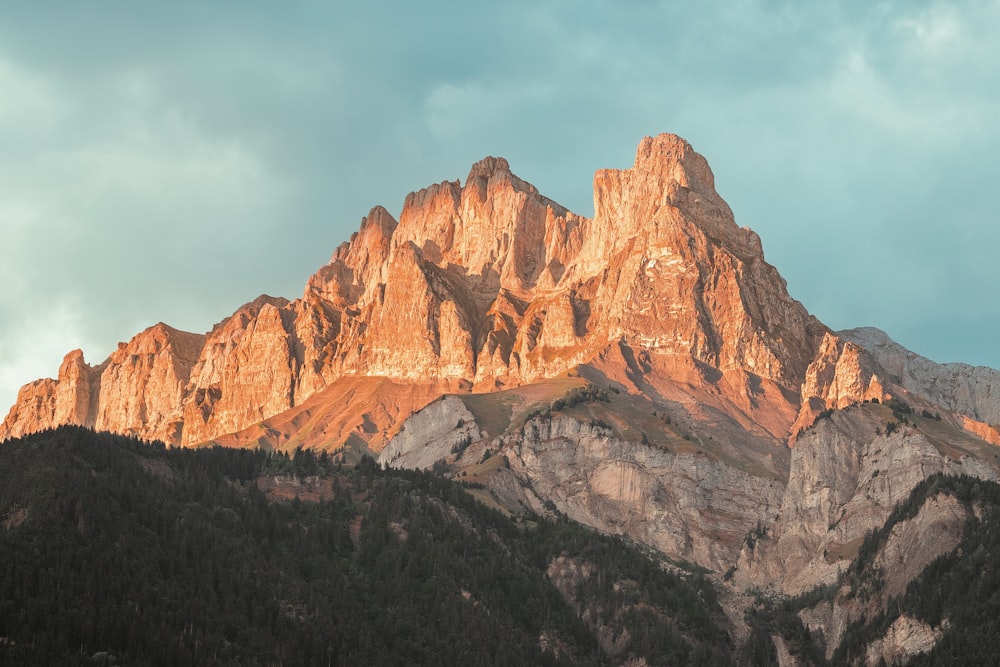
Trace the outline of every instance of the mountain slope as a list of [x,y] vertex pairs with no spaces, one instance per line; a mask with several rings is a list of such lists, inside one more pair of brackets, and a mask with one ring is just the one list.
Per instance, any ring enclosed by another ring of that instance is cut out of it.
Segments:
[[932,476],[919,483],[858,542],[854,563],[826,586],[792,597],[754,589],[743,625],[743,606],[729,623],[718,604],[734,604],[725,581],[677,567],[656,555],[562,520],[551,522],[535,517],[507,518],[472,499],[476,485],[459,486],[435,475],[378,469],[368,458],[351,468],[299,449],[294,456],[230,449],[185,450],[67,427],[7,443],[0,451],[0,601],[0,662],[15,664],[369,664],[374,661],[413,664],[767,664],[877,664],[881,661],[925,664],[989,662],[995,633],[995,559],[1000,511],[1000,485],[972,477]]
[[914,665],[989,664],[994,663],[997,613],[996,582],[997,523],[1000,519],[1000,485],[975,478],[934,475],[921,482],[899,502],[888,518],[861,541],[854,564],[833,583],[793,597],[759,595],[748,614],[751,632],[741,651],[740,664],[760,664],[845,665],[909,664]]

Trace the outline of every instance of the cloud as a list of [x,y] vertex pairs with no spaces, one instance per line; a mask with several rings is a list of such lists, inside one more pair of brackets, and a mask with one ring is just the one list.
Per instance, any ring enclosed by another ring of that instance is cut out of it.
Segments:
[[[9,321],[45,323],[32,315],[36,310],[47,313],[54,303],[75,303],[91,316],[74,328],[89,340],[120,340],[163,318],[201,331],[220,317],[218,295],[228,296],[227,310],[256,295],[246,292],[246,279],[233,281],[233,267],[266,261],[275,248],[269,241],[282,235],[291,189],[281,174],[272,172],[255,148],[237,133],[208,133],[191,110],[173,102],[157,78],[132,71],[129,76],[110,76],[89,92],[0,57],[0,79],[17,94],[0,103],[0,137],[14,137],[0,162],[0,226],[4,231],[4,243],[0,245],[0,277],[4,286],[3,305]],[[215,303],[201,305],[191,296],[212,292]],[[8,335],[6,345],[20,344],[24,332]],[[7,369],[18,368],[9,356]]]
[[500,155],[545,194],[583,214],[591,213],[591,178],[595,168],[628,166],[640,137],[666,131],[682,134],[707,156],[739,223],[755,227],[794,295],[831,326],[879,325],[927,355],[1000,364],[992,345],[942,333],[934,317],[995,337],[1000,319],[966,310],[1000,282],[991,250],[1000,239],[990,194],[1000,138],[995,77],[1000,57],[994,34],[1000,3],[803,3],[769,0],[699,3],[589,0],[583,2],[409,3],[291,3],[279,9],[265,3],[161,3],[156,6],[63,4],[56,13],[25,3],[8,9],[0,33],[0,227],[4,314],[23,322],[54,304],[77,303],[80,335],[102,350],[159,320],[201,331],[262,291],[292,297],[375,203],[397,212],[408,191],[465,175],[471,163],[488,154]]

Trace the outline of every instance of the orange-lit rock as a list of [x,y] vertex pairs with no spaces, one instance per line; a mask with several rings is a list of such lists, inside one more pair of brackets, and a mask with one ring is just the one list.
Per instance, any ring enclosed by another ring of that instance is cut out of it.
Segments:
[[91,396],[96,393],[94,383],[99,374],[85,362],[82,351],[74,350],[65,356],[56,379],[40,379],[25,385],[19,391],[17,400],[0,429],[0,438],[16,437],[62,424],[93,426]]
[[179,331],[161,323],[140,333],[126,344],[120,344],[117,350],[104,362],[93,425],[97,429],[138,435],[176,443],[182,429],[182,403],[191,370],[204,341],[204,336]]

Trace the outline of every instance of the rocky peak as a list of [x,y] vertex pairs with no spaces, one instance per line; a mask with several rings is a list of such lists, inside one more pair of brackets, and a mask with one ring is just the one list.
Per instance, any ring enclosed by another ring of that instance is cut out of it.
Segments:
[[714,185],[714,176],[705,158],[695,151],[687,141],[675,135],[669,134],[663,134],[653,137],[644,137],[638,146],[632,172],[652,175],[661,183],[668,185],[673,182],[702,196],[714,200],[720,200]]
[[621,242],[633,238],[641,238],[656,242],[672,235],[674,228],[705,235],[747,263],[764,259],[759,238],[752,230],[736,226],[732,211],[715,190],[713,173],[706,160],[681,138],[669,133],[645,138],[639,144],[633,166],[626,170],[606,169],[596,171],[594,179],[595,225],[609,227]]
[[689,190],[714,203],[722,203],[714,188],[714,176],[705,159],[693,150],[689,143],[679,137],[669,134],[662,134],[655,137],[644,137],[638,146],[633,166],[627,169],[604,169],[596,171],[594,185],[596,219],[622,218],[622,205],[631,205],[631,212],[649,218],[654,217],[662,207],[671,205],[678,195],[680,187]]
[[333,255],[332,261],[338,259],[355,268],[360,266],[365,262],[359,261],[360,257],[375,255],[383,258],[387,253],[392,235],[399,223],[395,219],[382,205],[376,205],[362,220],[359,231],[352,234],[350,240],[340,245]]
[[180,330],[162,322],[158,322],[138,334],[127,343],[119,343],[118,350],[127,350],[129,354],[157,353],[167,347],[173,347],[190,360],[195,359],[205,336]]
[[85,361],[82,350],[77,349],[67,354],[59,368],[52,419],[55,424],[65,424],[92,425],[93,419],[91,401],[93,390],[92,368]]
[[181,429],[181,408],[185,389],[192,369],[204,345],[205,335],[180,331],[161,322],[138,334],[127,343],[120,344],[105,362],[99,380],[99,391],[93,414],[94,426],[101,430],[138,434],[175,443]]
[[384,274],[392,245],[393,235],[399,224],[383,206],[375,206],[363,220],[359,231],[354,233],[349,240],[338,247],[328,264],[312,275],[306,285],[305,298],[313,295],[341,308],[356,304],[370,285],[382,283],[386,280]]
[[480,310],[485,311],[503,288],[520,293],[533,289],[540,280],[547,285],[558,280],[553,274],[544,275],[553,254],[565,253],[566,229],[573,227],[578,218],[554,202],[540,195],[536,189],[513,174],[504,158],[488,157],[473,165],[463,188],[459,181],[445,181],[407,196],[392,241],[393,252],[411,242],[419,251],[422,259],[450,272],[473,296]]
[[161,322],[150,327],[123,343],[99,366],[92,367],[85,362],[82,351],[76,349],[65,356],[56,380],[42,380],[26,386],[0,429],[0,438],[11,437],[64,424],[79,424],[105,430],[134,434],[179,443],[181,403],[191,370],[204,344],[205,336],[181,331]]
[[232,314],[214,325],[209,335],[227,326],[231,326],[235,319],[245,323],[256,317],[263,307],[268,305],[280,308],[288,305],[289,301],[282,297],[275,297],[264,294],[258,296],[253,300],[242,305]]
[[507,160],[501,157],[487,156],[474,164],[471,168],[468,174],[465,187],[469,187],[469,185],[478,179],[482,179],[488,181],[495,177],[498,178],[509,178],[511,174],[510,166]]
[[[706,160],[676,135],[643,138],[631,168],[600,170],[595,175],[595,218],[587,219],[569,212],[514,175],[505,159],[489,156],[472,166],[465,183],[447,180],[406,196],[398,221],[383,206],[374,207],[354,234],[309,281],[300,301],[260,296],[199,338],[158,324],[109,357],[86,403],[99,403],[87,416],[110,429],[170,435],[170,442],[197,443],[258,424],[348,377],[380,377],[402,382],[446,382],[482,391],[522,385],[553,376],[612,353],[626,365],[638,392],[653,386],[664,392],[678,383],[743,424],[759,426],[779,440],[787,435],[802,403],[822,409],[833,395],[839,406],[858,383],[846,375],[858,364],[841,364],[845,372],[827,373],[841,349],[833,342],[820,349],[827,330],[788,295],[779,273],[764,261],[758,236],[736,225],[731,210],[714,190],[714,178]],[[31,398],[48,417],[27,421],[48,424],[56,413],[51,398]],[[831,357],[807,385],[807,370],[821,352]],[[70,403],[83,406],[85,396],[79,392]],[[136,398],[144,392],[155,392],[156,399]],[[837,380],[836,392],[822,383]],[[58,413],[78,415],[82,407]],[[37,388],[49,397],[51,386]]]

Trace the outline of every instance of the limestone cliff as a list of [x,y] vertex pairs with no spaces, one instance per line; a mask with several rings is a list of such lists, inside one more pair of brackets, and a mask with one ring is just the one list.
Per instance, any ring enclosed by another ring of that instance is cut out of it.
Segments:
[[939,472],[997,480],[997,464],[991,446],[961,430],[960,426],[912,415],[908,424],[893,428],[886,425],[896,423],[891,409],[875,403],[858,405],[836,412],[818,422],[800,437],[792,453],[788,482],[775,521],[762,523],[759,538],[746,546],[740,556],[735,578],[738,585],[769,585],[777,581],[783,593],[798,594],[819,585],[832,584],[851,561],[867,532],[880,528],[892,510],[922,479]]
[[97,393],[96,388],[99,381],[99,373],[86,364],[81,350],[73,350],[65,356],[58,373],[57,379],[40,379],[25,385],[19,391],[16,403],[11,409],[3,425],[2,432],[4,437],[18,437],[39,430],[62,424],[93,426],[91,396]]
[[24,386],[0,430],[0,437],[13,437],[62,424],[75,424],[177,443],[182,429],[182,403],[192,367],[204,342],[204,336],[183,332],[161,323],[142,331],[127,343],[122,343],[100,366],[92,367],[86,363],[80,350],[70,352],[63,361],[57,379],[39,380]]

